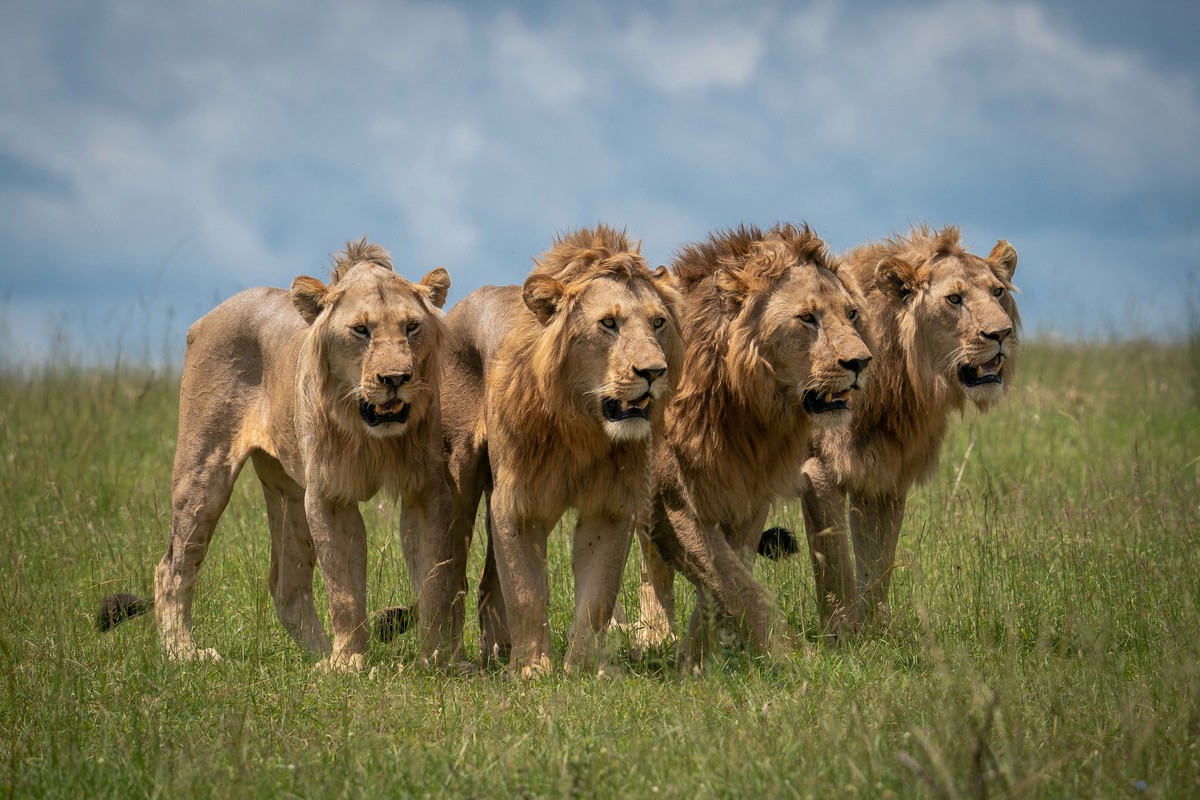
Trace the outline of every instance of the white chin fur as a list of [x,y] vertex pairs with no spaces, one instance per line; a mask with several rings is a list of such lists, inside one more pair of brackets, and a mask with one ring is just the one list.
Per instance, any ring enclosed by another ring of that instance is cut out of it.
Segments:
[[365,423],[361,423],[361,427],[369,436],[380,439],[390,439],[397,438],[405,434],[409,426],[410,418],[409,422],[401,423],[397,422],[381,424],[373,427],[369,426]]
[[963,387],[966,398],[983,411],[989,410],[993,406],[1000,402],[1004,395],[1004,386],[1000,383],[990,383],[972,387]]
[[634,418],[618,421],[604,420],[604,428],[611,441],[617,442],[638,441],[648,439],[652,431],[650,420],[639,418]]
[[808,414],[814,428],[825,429],[836,429],[849,425],[852,419],[852,411],[848,409],[843,409],[839,410],[834,410],[816,414]]

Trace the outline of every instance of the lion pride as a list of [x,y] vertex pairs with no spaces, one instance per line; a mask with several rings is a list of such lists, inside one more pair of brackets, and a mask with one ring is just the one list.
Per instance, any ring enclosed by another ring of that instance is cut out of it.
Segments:
[[643,512],[650,495],[652,452],[663,425],[663,407],[679,368],[680,351],[675,292],[665,271],[651,273],[638,249],[623,233],[602,225],[561,236],[538,260],[523,286],[481,287],[454,306],[445,319],[453,340],[446,359],[442,394],[453,501],[452,537],[468,541],[481,495],[486,494],[487,556],[478,594],[484,660],[508,653],[511,672],[529,678],[550,670],[549,591],[546,556],[547,536],[568,507],[579,512],[573,543],[575,611],[564,665],[569,670],[607,671],[603,639],[617,595],[636,517]]
[[[291,289],[255,288],[238,294],[201,318],[188,331],[180,394],[180,421],[172,484],[172,519],[167,550],[156,571],[154,608],[164,649],[172,659],[220,658],[214,650],[197,646],[190,623],[197,574],[240,470],[249,458],[262,485],[271,537],[269,588],[280,620],[297,643],[339,670],[361,668],[366,647],[366,533],[357,505],[383,489],[402,498],[402,538],[412,580],[417,591],[424,654],[450,656],[448,606],[427,601],[447,594],[439,586],[455,577],[441,565],[455,557],[450,539],[431,522],[444,516],[450,495],[444,481],[439,395],[439,358],[446,336],[440,312],[451,281],[440,267],[415,284],[396,274],[386,250],[363,239],[336,255],[329,285],[310,277],[296,277]],[[318,563],[328,592],[334,641],[325,634],[313,604],[313,569]],[[109,605],[130,610],[120,598]]]
[[[867,317],[876,348],[872,375],[848,429],[818,431],[803,470],[803,505],[823,627],[834,632],[851,631],[877,618],[885,606],[907,494],[935,472],[950,413],[971,404],[985,411],[1001,400],[1013,373],[1020,322],[1012,285],[1018,254],[1007,241],[1000,240],[985,259],[969,253],[961,243],[958,228],[947,226],[937,232],[922,224],[905,235],[855,248],[844,256],[843,280],[866,298]],[[845,537],[848,528],[853,544],[853,560]]]
[[872,356],[860,333],[859,299],[838,280],[836,262],[821,239],[806,226],[779,225],[766,232],[747,225],[682,249],[672,267],[680,286],[685,358],[677,392],[666,409],[666,446],[659,449],[656,472],[657,489],[643,552],[658,600],[643,590],[643,617],[652,616],[659,605],[668,622],[673,620],[673,569],[681,570],[698,588],[696,607],[679,655],[682,665],[699,664],[711,646],[710,614],[737,628],[744,640],[770,659],[784,657],[792,647],[786,621],[766,589],[754,578],[751,570],[762,526],[774,497],[791,489],[807,455],[811,431],[843,427],[851,420],[851,391],[861,389]]

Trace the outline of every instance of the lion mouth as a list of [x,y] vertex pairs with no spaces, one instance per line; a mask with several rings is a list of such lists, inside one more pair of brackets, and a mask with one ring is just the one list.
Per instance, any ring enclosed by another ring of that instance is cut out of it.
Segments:
[[648,419],[651,396],[649,392],[634,400],[628,400],[612,398],[605,398],[602,402],[602,412],[605,419],[612,422],[616,422],[631,419]]
[[411,409],[411,405],[399,399],[394,399],[381,404],[373,404],[360,399],[359,407],[360,415],[365,423],[371,427],[376,427],[382,424],[395,423],[407,423]]
[[979,365],[964,364],[959,369],[959,380],[965,387],[972,387],[990,383],[1002,383],[1003,361],[1003,354],[999,353],[991,360]]
[[821,392],[814,390],[807,390],[803,396],[803,404],[806,411],[811,414],[820,414],[840,410],[849,410],[850,388],[836,392],[831,391]]

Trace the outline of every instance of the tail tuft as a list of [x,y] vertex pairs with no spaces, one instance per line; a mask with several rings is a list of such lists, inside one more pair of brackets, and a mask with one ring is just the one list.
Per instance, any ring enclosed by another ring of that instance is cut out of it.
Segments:
[[416,618],[416,612],[409,607],[399,606],[382,609],[374,615],[373,626],[376,638],[383,643],[387,643],[406,632],[412,625]]
[[140,599],[133,594],[125,593],[119,593],[104,598],[101,602],[95,620],[96,629],[100,632],[107,632],[128,618],[140,615],[148,611],[152,605],[151,601]]
[[796,554],[799,549],[797,539],[791,530],[781,527],[772,527],[762,533],[758,546],[758,554],[770,559],[777,560]]

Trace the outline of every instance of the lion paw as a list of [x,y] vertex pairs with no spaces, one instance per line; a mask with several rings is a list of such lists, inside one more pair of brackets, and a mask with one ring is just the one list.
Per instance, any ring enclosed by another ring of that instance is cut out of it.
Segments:
[[340,673],[344,674],[361,672],[365,666],[364,654],[356,653],[348,656],[332,657],[319,661],[313,668],[315,672],[326,673]]
[[176,646],[167,648],[167,655],[171,660],[179,662],[191,662],[198,661],[219,662],[223,660],[221,655],[213,648],[199,648],[192,646]]
[[522,680],[536,680],[549,675],[552,670],[549,658],[545,655],[540,655],[531,662],[520,667],[518,673]]

